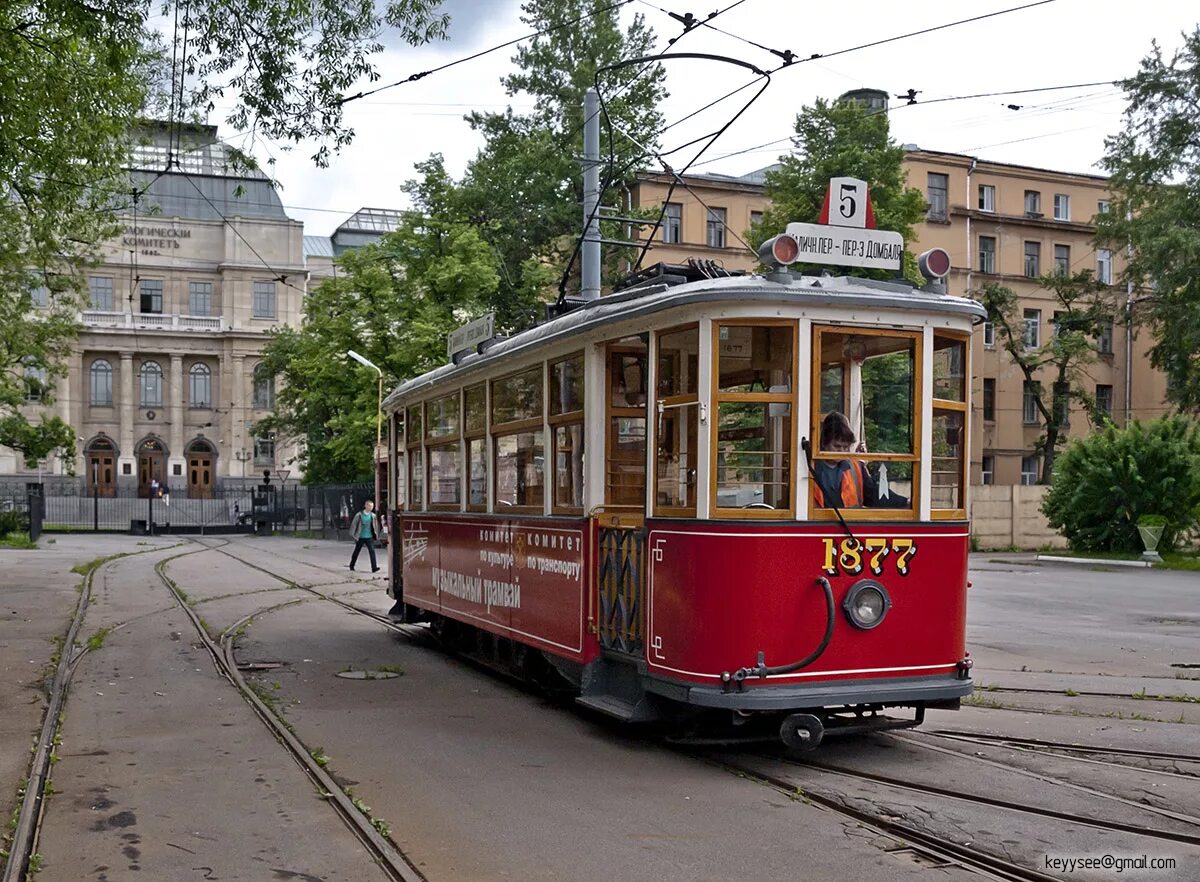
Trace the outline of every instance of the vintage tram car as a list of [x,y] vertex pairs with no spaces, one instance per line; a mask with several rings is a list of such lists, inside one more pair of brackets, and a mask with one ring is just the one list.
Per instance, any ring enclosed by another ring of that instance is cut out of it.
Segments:
[[[927,284],[791,273],[782,265],[796,250],[771,240],[764,254],[778,265],[765,275],[729,275],[697,267],[655,268],[611,295],[593,299],[512,337],[488,340],[453,362],[402,384],[387,398],[393,545],[390,588],[406,621],[431,620],[436,631],[523,670],[545,664],[573,686],[582,704],[630,722],[667,722],[681,732],[780,737],[794,747],[813,747],[826,732],[916,725],[929,707],[954,708],[972,689],[965,631],[968,550],[967,483],[970,404],[969,337],[984,310],[970,299],[949,295],[932,270]],[[843,414],[855,437],[855,451],[834,450],[820,436],[832,412]],[[841,494],[813,476],[832,471],[865,482],[869,490]],[[886,712],[893,707],[914,712],[898,720]]]

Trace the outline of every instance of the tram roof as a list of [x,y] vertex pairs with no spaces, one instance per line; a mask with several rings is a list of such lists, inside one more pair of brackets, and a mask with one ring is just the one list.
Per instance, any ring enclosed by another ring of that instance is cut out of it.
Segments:
[[972,299],[916,288],[905,283],[880,281],[844,276],[793,276],[789,281],[774,281],[759,275],[714,278],[676,285],[658,284],[633,288],[585,302],[582,306],[530,329],[488,344],[482,353],[468,353],[456,363],[447,364],[398,385],[384,400],[384,408],[394,406],[399,400],[466,373],[473,373],[610,324],[645,317],[670,309],[708,303],[723,302],[851,307],[900,310],[928,314],[951,314],[980,319],[987,317],[983,306]]

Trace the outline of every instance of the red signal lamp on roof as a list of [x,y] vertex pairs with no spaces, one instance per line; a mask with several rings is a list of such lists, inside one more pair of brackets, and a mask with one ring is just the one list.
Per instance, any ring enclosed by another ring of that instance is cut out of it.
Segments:
[[769,266],[786,266],[796,261],[799,255],[799,245],[793,236],[786,234],[780,234],[764,242],[758,249],[758,256],[763,263]]
[[930,281],[934,281],[944,278],[951,271],[951,258],[947,251],[941,248],[933,248],[922,253],[918,258],[918,267],[923,277]]

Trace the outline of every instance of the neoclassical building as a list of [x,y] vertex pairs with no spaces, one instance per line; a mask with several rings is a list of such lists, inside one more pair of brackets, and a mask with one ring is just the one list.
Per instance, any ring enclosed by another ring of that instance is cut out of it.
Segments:
[[[67,376],[56,384],[53,408],[76,429],[78,448],[73,468],[82,489],[102,495],[148,493],[152,481],[167,482],[175,494],[204,498],[225,478],[260,477],[263,471],[287,468],[297,478],[293,448],[253,429],[274,408],[275,380],[259,366],[270,329],[300,323],[306,280],[302,224],[288,217],[274,188],[262,173],[239,166],[211,126],[189,126],[174,151],[180,164],[166,171],[170,146],[167,128],[149,130],[133,150],[130,175],[133,187],[143,192],[121,217],[123,231],[101,249],[102,261],[87,272],[88,302],[80,315],[81,331],[69,360]],[[0,476],[30,473],[17,454],[0,447]],[[44,463],[46,474],[66,474],[67,462]]]

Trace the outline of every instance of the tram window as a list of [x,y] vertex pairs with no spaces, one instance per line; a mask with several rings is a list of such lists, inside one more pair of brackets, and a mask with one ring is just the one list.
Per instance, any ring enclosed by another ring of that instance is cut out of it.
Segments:
[[422,448],[418,447],[408,448],[409,459],[410,493],[410,509],[418,511],[424,509],[423,479],[424,464],[423,463]]
[[717,444],[715,452],[716,478],[716,504],[718,508],[753,508],[790,509],[791,448],[793,436],[791,406],[787,403],[774,404],[766,402],[724,401],[718,403]]
[[962,496],[965,441],[965,412],[940,408],[935,405],[933,415],[932,439],[931,504],[934,509],[960,510],[966,508]]
[[698,390],[698,328],[692,328],[660,334],[658,340],[658,372],[657,377],[659,398],[669,398],[674,396],[695,395]]
[[396,509],[401,510],[406,509],[407,491],[405,478],[406,470],[406,455],[404,450],[398,450],[396,454],[395,463],[396,487]]
[[486,392],[485,385],[481,383],[464,389],[464,434],[469,435],[477,433],[482,434],[486,429]]
[[965,517],[967,413],[966,396],[967,360],[967,342],[965,338],[935,333],[934,338],[933,381],[933,412],[931,466],[931,508],[941,517]]
[[550,364],[550,415],[561,415],[583,410],[584,402],[584,386],[583,355],[581,353]]
[[718,391],[723,393],[734,392],[765,392],[772,387],[792,388],[794,325],[720,325],[718,329]]
[[[913,335],[873,334],[826,330],[820,334],[821,411],[814,423],[818,425],[827,412],[835,410],[846,415],[863,452],[882,454],[914,454],[914,426],[917,340]],[[833,390],[836,377],[842,380],[840,398]]]
[[423,424],[421,406],[419,405],[409,406],[407,413],[408,432],[407,437],[411,445],[416,446],[420,445],[423,434]]
[[540,364],[525,371],[492,381],[492,419],[493,429],[498,424],[524,420],[542,420],[543,382],[543,370]]
[[659,333],[657,343],[657,416],[654,507],[656,515],[695,516],[698,460],[698,369],[699,331],[697,326]]
[[457,392],[431,401],[426,405],[428,422],[427,432],[430,439],[457,437],[459,433],[459,397]]
[[965,401],[965,341],[941,336],[935,336],[933,366],[933,398],[959,402]]
[[695,514],[696,497],[698,430],[698,404],[693,402],[664,408],[658,418],[655,504],[657,514]]
[[429,496],[430,508],[459,508],[461,499],[461,449],[458,440],[453,443],[427,447],[429,467]]
[[482,510],[486,508],[487,502],[487,476],[486,439],[481,437],[468,440],[468,497],[467,504],[469,509],[476,510]]
[[495,438],[496,508],[498,512],[509,510],[525,510],[539,513],[543,510],[545,463],[542,430],[507,435]]
[[584,437],[582,422],[553,427],[554,445],[555,479],[553,505],[555,511],[581,511],[583,506],[583,483]]
[[647,366],[647,342],[640,337],[629,337],[616,342],[608,349],[608,377],[609,399],[607,407],[608,428],[606,446],[605,505],[645,509],[647,458],[646,442]]

